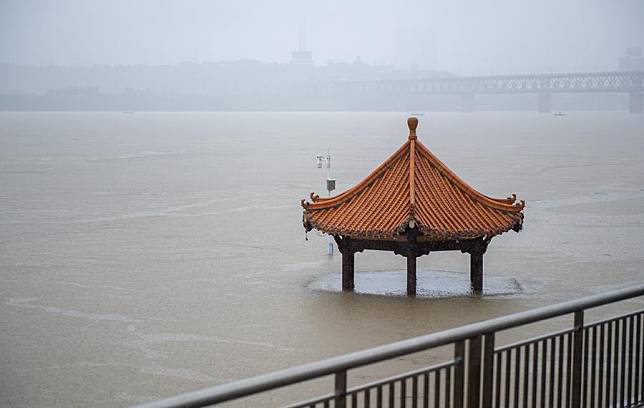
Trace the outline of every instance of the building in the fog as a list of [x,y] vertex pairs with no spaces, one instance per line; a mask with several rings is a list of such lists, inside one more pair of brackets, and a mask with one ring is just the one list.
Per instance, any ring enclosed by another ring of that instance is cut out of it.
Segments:
[[298,49],[291,52],[291,64],[302,65],[313,65],[312,52],[309,50],[307,50],[304,29],[302,26],[299,31],[298,40]]
[[631,47],[626,49],[624,56],[620,57],[619,62],[619,71],[644,71],[644,58],[642,54],[642,49],[639,47]]
[[291,52],[291,64],[306,65],[312,65],[313,63],[312,56],[312,52],[311,51],[303,50],[296,50]]

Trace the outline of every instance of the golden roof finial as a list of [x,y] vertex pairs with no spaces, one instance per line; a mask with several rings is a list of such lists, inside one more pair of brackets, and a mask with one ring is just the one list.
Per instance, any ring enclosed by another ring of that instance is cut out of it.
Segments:
[[407,121],[407,122],[409,129],[409,140],[413,140],[417,139],[416,132],[416,131],[418,124],[418,119],[415,117],[409,117]]

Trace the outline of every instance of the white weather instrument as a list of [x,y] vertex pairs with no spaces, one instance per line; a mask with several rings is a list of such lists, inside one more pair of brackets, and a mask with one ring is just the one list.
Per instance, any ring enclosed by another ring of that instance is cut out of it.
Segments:
[[[320,154],[316,155],[316,164],[318,168],[326,167],[326,188],[329,196],[331,196],[331,192],[335,190],[336,186],[336,180],[331,177],[331,163],[330,148],[327,152],[326,156]],[[328,255],[332,256],[334,252],[333,240],[330,234],[327,236],[328,248]]]

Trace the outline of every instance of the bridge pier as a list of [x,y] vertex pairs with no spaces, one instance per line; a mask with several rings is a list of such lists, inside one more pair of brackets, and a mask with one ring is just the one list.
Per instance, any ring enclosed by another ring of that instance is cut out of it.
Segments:
[[634,91],[629,93],[629,112],[632,113],[643,113],[643,109],[642,96],[641,92],[637,91]]
[[465,93],[461,94],[461,110],[464,112],[470,112],[474,111],[474,94],[472,93]]
[[539,94],[539,100],[538,111],[541,113],[550,113],[552,110],[552,94],[543,92]]

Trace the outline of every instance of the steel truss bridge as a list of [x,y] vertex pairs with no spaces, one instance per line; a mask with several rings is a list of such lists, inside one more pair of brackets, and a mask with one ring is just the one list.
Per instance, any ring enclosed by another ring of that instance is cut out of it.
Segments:
[[642,93],[644,89],[644,71],[630,72],[557,73],[547,74],[529,74],[498,76],[483,76],[390,80],[352,81],[344,81],[337,84],[343,92],[360,93],[391,94],[399,93],[422,94],[457,94],[463,96],[463,110],[472,110],[474,94],[539,94],[539,111],[548,113],[551,109],[552,93],[626,93],[629,97],[629,111],[635,113],[642,113]]

